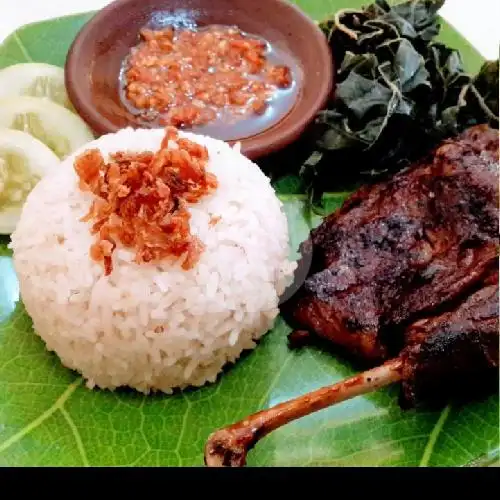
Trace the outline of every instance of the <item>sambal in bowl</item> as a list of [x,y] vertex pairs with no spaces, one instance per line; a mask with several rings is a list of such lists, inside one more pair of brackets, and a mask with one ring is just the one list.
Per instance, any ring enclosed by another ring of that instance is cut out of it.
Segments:
[[115,131],[130,126],[136,128],[172,126],[231,142],[240,142],[242,152],[252,159],[277,151],[297,139],[327,101],[333,89],[333,74],[330,51],[326,38],[314,21],[294,5],[283,0],[268,0],[256,3],[243,0],[116,0],[91,18],[78,34],[69,51],[65,67],[65,76],[68,95],[77,111],[97,135]]

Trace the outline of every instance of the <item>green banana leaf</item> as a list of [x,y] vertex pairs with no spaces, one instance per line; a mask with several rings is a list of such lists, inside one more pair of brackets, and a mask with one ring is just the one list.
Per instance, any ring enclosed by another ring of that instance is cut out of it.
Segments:
[[[316,346],[290,352],[286,340],[289,327],[280,319],[255,350],[246,354],[214,384],[172,396],[158,395],[148,397],[129,391],[111,392],[85,389],[78,375],[62,367],[56,356],[48,352],[33,331],[31,321],[19,299],[18,285],[7,247],[8,238],[0,240],[0,466],[180,466],[203,465],[203,449],[207,436],[216,429],[240,419],[248,414],[354,374],[354,368],[345,360]],[[499,395],[460,407],[448,406],[439,412],[403,411],[397,405],[398,387],[389,387],[376,393],[354,399],[296,421],[274,432],[262,440],[248,456],[248,466],[481,466],[498,465],[499,435]],[[93,12],[24,26],[14,33],[0,46],[0,67],[24,61],[41,61],[63,66],[69,45]],[[318,217],[304,217],[304,196],[293,194],[292,184],[280,184],[275,186],[285,205],[291,233],[290,250],[294,256],[299,243],[306,238],[311,227],[321,222]],[[313,19],[319,20],[340,8],[359,6],[365,2],[349,0],[296,0]],[[445,22],[440,38],[460,49],[469,71],[476,72],[484,59]],[[330,193],[327,206],[332,210],[339,207],[346,193]]]

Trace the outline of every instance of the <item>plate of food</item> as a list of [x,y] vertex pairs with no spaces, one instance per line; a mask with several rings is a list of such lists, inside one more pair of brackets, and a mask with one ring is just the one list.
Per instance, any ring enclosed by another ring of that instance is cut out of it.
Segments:
[[247,2],[117,0],[101,10],[28,24],[7,37],[0,47],[0,466],[196,466],[213,467],[312,466],[485,467],[499,464],[498,185],[498,60],[485,60],[440,14],[444,0],[384,1],[268,1],[251,8]]

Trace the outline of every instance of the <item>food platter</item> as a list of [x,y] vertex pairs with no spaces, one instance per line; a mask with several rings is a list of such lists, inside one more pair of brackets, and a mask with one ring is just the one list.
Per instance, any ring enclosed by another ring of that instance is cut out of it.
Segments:
[[[41,339],[34,334],[31,320],[19,296],[19,286],[12,260],[8,236],[0,238],[0,464],[7,466],[200,466],[204,464],[204,446],[210,434],[255,412],[341,380],[358,372],[349,360],[323,345],[314,345],[292,351],[287,344],[287,336],[291,329],[282,317],[278,317],[274,328],[263,337],[256,349],[246,353],[213,384],[179,393],[144,395],[127,389],[112,391],[87,388],[79,375],[62,366],[57,356],[47,351]],[[489,466],[497,463],[499,448],[499,407],[498,394],[464,404],[453,403],[436,410],[402,410],[398,404],[399,388],[392,386],[339,404],[302,418],[276,430],[262,440],[248,456],[249,466],[466,466],[470,465]],[[31,60],[63,67],[70,46],[78,32],[91,19],[93,12],[25,26],[9,37],[0,48],[0,68]],[[307,210],[308,199],[304,192],[298,192],[294,178],[273,178],[273,184],[284,207],[290,234],[290,255],[296,259],[300,243],[306,240],[310,230],[320,224],[323,216]],[[460,50],[468,72],[477,73],[483,60],[460,35],[444,22],[440,39]],[[322,19],[347,6],[361,5],[365,2],[319,1],[313,2],[295,2],[314,20]],[[338,190],[325,193],[323,213],[330,213],[338,209],[350,193],[341,185]],[[268,164],[279,160],[265,158],[262,165],[265,172]]]

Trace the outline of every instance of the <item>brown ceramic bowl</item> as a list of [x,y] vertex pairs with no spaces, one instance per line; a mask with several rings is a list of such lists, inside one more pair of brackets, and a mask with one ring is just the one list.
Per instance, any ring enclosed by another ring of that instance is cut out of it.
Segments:
[[[116,0],[95,15],[81,30],[71,46],[65,65],[65,76],[68,95],[77,111],[97,135],[116,131],[127,126],[138,127],[136,120],[123,104],[119,95],[120,83],[119,76],[122,63],[131,47],[138,43],[140,29],[146,26],[159,27],[168,23],[169,19],[194,21],[199,26],[214,24],[236,25],[244,31],[264,37],[275,47],[293,59],[299,74],[297,78],[298,91],[294,106],[277,123],[248,137],[238,139],[243,153],[253,159],[276,151],[296,140],[314,118],[319,109],[325,105],[333,86],[333,72],[330,51],[326,39],[316,24],[296,6],[283,0],[261,0],[257,2],[246,0]],[[207,133],[224,141],[228,138]]]

